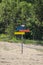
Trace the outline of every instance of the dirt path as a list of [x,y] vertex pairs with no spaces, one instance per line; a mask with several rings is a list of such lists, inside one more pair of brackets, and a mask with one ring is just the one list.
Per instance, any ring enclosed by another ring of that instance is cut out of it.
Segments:
[[39,48],[37,49],[42,48],[43,50],[43,47],[39,46],[38,47],[33,45],[24,45],[23,51],[24,51],[22,55],[21,52],[21,44],[10,43],[6,42],[0,42],[0,65],[43,65],[43,51],[39,51],[33,48]]

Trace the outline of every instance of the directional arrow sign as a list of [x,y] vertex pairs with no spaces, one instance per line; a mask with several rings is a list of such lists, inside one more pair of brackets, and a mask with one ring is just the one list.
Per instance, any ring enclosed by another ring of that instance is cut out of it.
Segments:
[[24,32],[14,32],[15,35],[24,35],[26,33]]
[[30,30],[18,30],[21,32],[30,32]]

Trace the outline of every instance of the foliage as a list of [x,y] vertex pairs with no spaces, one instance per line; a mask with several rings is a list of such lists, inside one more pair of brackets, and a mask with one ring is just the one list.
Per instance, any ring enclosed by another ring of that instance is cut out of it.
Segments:
[[6,33],[12,38],[14,35],[13,34],[15,30],[15,28],[19,25],[23,24],[27,27],[26,28],[31,30],[31,34],[33,37],[33,39],[39,39],[39,40],[43,38],[43,0],[0,0],[0,33]]

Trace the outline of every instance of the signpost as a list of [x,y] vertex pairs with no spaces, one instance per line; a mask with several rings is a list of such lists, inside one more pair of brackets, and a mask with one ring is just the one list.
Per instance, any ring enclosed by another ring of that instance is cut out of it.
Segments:
[[26,30],[24,29],[25,25],[21,25],[20,27],[17,27],[18,33],[17,31],[13,33],[16,35],[22,35],[21,37],[22,41],[21,46],[21,53],[23,53],[23,36],[24,34],[25,36],[25,32],[30,32],[30,30],[28,29]]

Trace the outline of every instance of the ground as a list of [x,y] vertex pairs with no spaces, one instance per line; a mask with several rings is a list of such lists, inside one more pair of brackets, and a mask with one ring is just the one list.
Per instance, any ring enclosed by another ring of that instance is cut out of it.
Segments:
[[[43,46],[37,45],[39,46],[35,45],[30,45],[32,44],[27,45],[25,44],[23,48],[23,53],[21,53],[21,44],[19,42],[18,44],[16,43],[2,42],[0,42],[0,65],[43,65]],[[41,50],[40,51],[40,49],[41,49]]]

